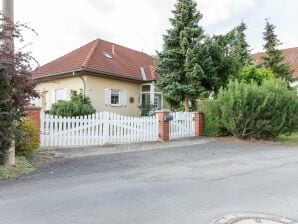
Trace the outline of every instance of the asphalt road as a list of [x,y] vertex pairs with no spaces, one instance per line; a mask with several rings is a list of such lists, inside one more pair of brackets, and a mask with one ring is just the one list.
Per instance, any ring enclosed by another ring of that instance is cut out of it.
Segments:
[[23,177],[15,181],[8,181],[0,182],[0,223],[6,224],[87,224],[175,224],[209,224],[215,219],[230,213],[247,212],[272,214],[298,220],[298,148],[272,145],[255,145],[249,144],[212,142],[210,143],[172,148],[168,148],[137,152],[130,152],[70,159],[55,162],[44,167],[34,174]]

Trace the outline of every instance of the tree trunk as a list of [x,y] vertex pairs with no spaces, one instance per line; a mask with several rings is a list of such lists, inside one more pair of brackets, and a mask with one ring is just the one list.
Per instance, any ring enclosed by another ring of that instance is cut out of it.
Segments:
[[186,96],[185,95],[184,102],[185,112],[189,112],[190,111],[189,98]]
[[2,161],[4,166],[8,166],[15,165],[15,143],[16,142],[12,141],[11,145],[9,149],[10,150],[5,150],[3,154],[3,161]]

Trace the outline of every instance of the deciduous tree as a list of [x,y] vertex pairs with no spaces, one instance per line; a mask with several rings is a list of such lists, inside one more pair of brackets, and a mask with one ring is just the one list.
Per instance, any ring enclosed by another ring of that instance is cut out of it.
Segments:
[[27,28],[26,25],[16,24],[10,21],[2,15],[0,15],[0,156],[2,163],[6,162],[3,158],[5,153],[9,148],[12,142],[14,136],[18,131],[15,126],[15,122],[20,120],[25,114],[25,109],[29,102],[30,98],[39,96],[34,90],[34,86],[30,72],[32,70],[31,63],[33,59],[29,53],[25,53],[21,51],[15,50],[11,47],[11,38],[13,37],[15,41],[24,42],[23,38],[21,34],[22,29]]

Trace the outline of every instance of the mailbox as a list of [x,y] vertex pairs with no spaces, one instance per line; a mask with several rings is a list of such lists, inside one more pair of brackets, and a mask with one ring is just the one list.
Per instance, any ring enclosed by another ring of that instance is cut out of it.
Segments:
[[169,114],[165,115],[164,116],[164,121],[169,121],[173,120],[173,116]]

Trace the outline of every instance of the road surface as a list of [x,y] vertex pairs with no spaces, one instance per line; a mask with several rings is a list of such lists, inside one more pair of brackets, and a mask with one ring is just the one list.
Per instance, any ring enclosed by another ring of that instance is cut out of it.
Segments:
[[286,217],[298,221],[298,148],[265,144],[254,144],[230,143],[217,141],[207,143],[135,152],[131,152],[75,158],[57,161],[43,167],[35,173],[21,178],[17,180],[0,182],[0,223],[19,224],[95,224],[207,224],[224,215],[237,212],[262,213]]

